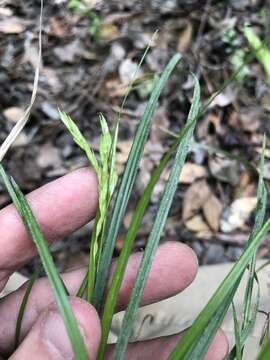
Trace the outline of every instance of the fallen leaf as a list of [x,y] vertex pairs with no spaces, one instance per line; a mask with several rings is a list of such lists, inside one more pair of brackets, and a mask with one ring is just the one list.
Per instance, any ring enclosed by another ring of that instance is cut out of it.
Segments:
[[239,183],[240,175],[240,165],[236,160],[232,160],[222,157],[217,156],[215,157],[211,157],[209,160],[209,168],[212,175],[219,180],[230,184],[233,186],[237,185]]
[[26,134],[24,130],[18,135],[18,136],[13,143],[12,142],[11,148],[14,148],[28,145],[30,143],[31,139],[31,137]]
[[116,39],[119,38],[120,34],[117,26],[113,24],[103,24],[101,27],[99,34],[99,38],[100,38],[107,41],[111,41]]
[[220,107],[225,107],[229,105],[235,100],[236,96],[236,92],[230,88],[228,87],[225,91],[216,96],[214,100],[212,102],[210,106],[211,107],[219,106]]
[[137,63],[136,63],[129,59],[124,59],[126,60],[122,61],[119,67],[119,73],[120,79],[123,84],[129,84],[131,80],[132,81],[136,79],[137,79],[143,75],[143,73],[141,69],[138,69]]
[[248,220],[253,210],[255,210],[257,201],[256,197],[248,197],[242,198],[237,199],[227,208],[226,208],[221,217],[220,222],[220,227],[223,232],[228,233],[233,231],[244,226],[246,221]]
[[151,127],[150,134],[150,141],[153,143],[161,143],[162,140],[168,136],[164,130],[168,130],[170,123],[167,116],[164,106],[160,106],[156,111],[154,119],[153,124]]
[[0,10],[0,16],[3,17],[9,17],[13,15],[13,13],[11,9],[7,7],[2,7],[1,5]]
[[202,180],[202,181],[195,182],[195,183],[191,185],[185,193],[183,204],[183,208],[182,217],[184,221],[185,221],[190,218],[194,215],[196,211],[200,210],[205,202],[211,194],[210,188],[209,187],[206,182],[207,181]]
[[13,123],[15,123],[21,118],[24,116],[25,110],[19,107],[12,107],[5,109],[3,112],[4,115],[7,120]]
[[177,49],[179,52],[183,52],[187,50],[190,44],[192,39],[193,31],[192,23],[190,22],[189,21],[183,31],[181,31],[177,45]]
[[56,37],[63,38],[66,34],[67,30],[65,26],[61,20],[53,16],[49,18],[50,30],[50,34]]
[[204,218],[200,215],[195,215],[195,216],[186,221],[185,224],[186,228],[193,232],[197,232],[196,233],[200,232],[205,232],[210,230],[208,226],[203,219]]
[[18,34],[23,32],[26,30],[26,26],[25,25],[20,18],[14,17],[8,17],[0,21],[0,31],[1,33],[10,34]]
[[252,132],[257,130],[260,126],[261,124],[262,112],[263,111],[259,108],[258,108],[251,107],[243,109],[239,115],[239,119],[240,125],[244,130]]
[[247,171],[244,171],[241,175],[240,180],[238,185],[235,189],[234,194],[235,192],[235,198],[251,197],[255,196],[256,192],[256,186],[253,177],[251,173]]
[[47,67],[43,67],[41,70],[42,77],[43,81],[44,84],[50,87],[50,91],[54,93],[55,94],[59,93],[63,88],[63,85],[59,78],[55,69]]
[[213,194],[211,194],[205,202],[203,206],[203,214],[207,222],[211,229],[215,232],[219,230],[219,223],[223,208],[222,204],[217,197]]
[[179,182],[183,184],[190,184],[194,182],[196,180],[207,176],[207,173],[206,168],[200,165],[188,162],[186,162],[183,167],[180,177]]
[[29,47],[28,45],[25,49],[22,61],[22,63],[30,63],[34,69],[35,69],[37,65],[39,60],[39,56],[38,49],[35,47],[31,45]]
[[79,39],[75,39],[75,40],[71,42],[65,46],[57,47],[53,50],[55,54],[61,62],[72,63],[79,57],[77,56],[81,56],[83,51],[82,48],[81,43]]
[[39,150],[39,154],[37,158],[37,163],[40,168],[46,168],[50,167],[55,168],[59,167],[61,164],[61,159],[59,149],[55,147],[50,143],[45,143],[47,144],[42,145]]
[[129,152],[131,148],[132,144],[132,142],[131,140],[128,140],[124,141],[119,141],[117,144],[117,148],[116,163],[117,169],[119,173],[122,173],[124,169],[124,166],[128,158]]

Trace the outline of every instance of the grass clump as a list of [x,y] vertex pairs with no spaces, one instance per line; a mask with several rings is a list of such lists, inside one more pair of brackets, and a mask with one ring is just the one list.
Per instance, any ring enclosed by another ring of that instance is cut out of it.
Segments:
[[[129,92],[133,89],[131,84],[125,97],[113,132],[110,131],[105,116],[99,115],[101,133],[98,157],[92,149],[76,124],[65,112],[59,110],[60,118],[78,146],[82,149],[97,174],[99,186],[99,204],[89,246],[89,261],[87,274],[79,289],[78,296],[83,297],[85,293],[87,301],[95,306],[101,318],[102,333],[98,356],[99,360],[104,358],[111,323],[124,273],[139,227],[149,204],[154,189],[165,167],[172,161],[171,171],[162,196],[140,265],[136,280],[125,315],[113,356],[114,360],[124,359],[135,316],[166,221],[184,162],[188,153],[197,121],[207,110],[213,99],[231,83],[239,75],[240,68],[211,96],[203,107],[200,102],[200,84],[194,75],[194,92],[191,106],[184,129],[175,138],[173,143],[154,170],[148,183],[136,205],[135,211],[120,254],[109,291],[105,295],[105,290],[116,241],[119,231],[137,175],[140,161],[145,147],[159,97],[169,78],[181,59],[181,54],[175,54],[171,59],[160,76],[155,79],[151,95],[135,135],[123,175],[117,187],[116,156],[116,149],[121,112]],[[243,302],[243,319],[240,323],[234,310],[235,332],[235,346],[229,355],[229,359],[241,359],[246,339],[254,327],[259,301],[259,289],[255,296],[255,306],[252,306],[256,281],[256,251],[270,229],[270,220],[264,222],[266,203],[266,191],[263,179],[263,172],[265,141],[264,144],[258,174],[259,179],[257,196],[258,200],[254,227],[246,247],[241,256],[197,318],[194,323],[169,356],[169,360],[179,360],[202,359],[221,324],[230,306],[233,306],[233,298],[245,271],[249,269],[249,277]],[[86,350],[68,300],[68,293],[55,267],[52,257],[34,216],[24,196],[13,179],[8,176],[1,164],[0,174],[11,197],[36,247],[52,288],[69,336],[76,358],[83,360],[88,359]],[[15,343],[19,343],[21,323],[26,303],[34,281],[34,277],[28,288],[20,309],[17,325]],[[267,342],[258,359],[266,359],[269,353],[270,346]],[[260,43],[254,54],[258,56],[264,43]],[[145,56],[145,51],[141,63]]]

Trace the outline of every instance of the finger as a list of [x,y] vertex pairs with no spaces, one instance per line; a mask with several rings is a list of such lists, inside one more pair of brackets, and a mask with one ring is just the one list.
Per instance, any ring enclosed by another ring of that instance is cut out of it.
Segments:
[[[39,317],[26,338],[15,352],[10,358],[13,360],[27,360],[33,358],[33,353],[35,358],[41,360],[48,360],[75,359],[75,358],[65,327],[64,323],[57,309],[56,305],[54,305],[48,309]],[[89,358],[95,360],[101,335],[99,319],[95,309],[85,301],[72,298],[71,303],[72,309],[77,320],[79,328],[85,344]]]
[[[94,172],[86,168],[83,168],[73,172],[54,181],[42,187],[27,195],[27,198],[45,237],[50,243],[56,239],[63,237],[87,223],[94,215],[96,210],[98,197],[97,190],[97,181]],[[29,237],[21,220],[14,206],[10,205],[0,211],[0,221],[1,235],[0,244],[1,248],[0,257],[0,270],[2,270],[2,275],[0,272],[0,281],[10,271],[20,266],[32,257],[36,252],[32,241]]]
[[[182,333],[175,335],[163,337],[151,340],[144,341],[132,343],[128,346],[124,359],[132,360],[141,359],[155,359],[164,360],[168,359],[169,355],[173,350],[176,346],[179,340],[184,335],[184,331]],[[204,360],[224,360],[228,352],[229,347],[227,338],[223,331],[219,330],[216,335],[208,350],[206,356],[205,354]],[[110,359],[114,349],[114,345],[110,345],[105,358],[106,360]]]
[[[169,242],[160,246],[154,259],[149,276],[142,298],[141,304],[144,305],[172,296],[180,292],[184,289],[191,283],[195,276],[197,271],[197,258],[191,249],[184,244],[173,242]],[[18,311],[27,285],[23,285],[19,290],[3,299],[0,308],[0,323],[3,324],[0,328],[0,353],[10,351],[12,347],[17,317]],[[39,315],[53,300],[53,295],[48,280],[44,278],[36,282],[32,290],[24,315],[22,327],[22,338],[25,336]],[[131,292],[139,265],[142,253],[136,253],[131,255],[120,291],[118,302],[118,310],[123,309],[126,305]],[[85,269],[80,269],[63,275],[63,279],[71,294],[76,294],[79,286],[85,274]]]
[[[156,302],[174,295],[184,290],[194,279],[197,273],[198,265],[197,257],[191,248],[184,244],[177,242],[169,242],[160,246],[155,256],[140,305],[144,305]],[[120,295],[118,299],[118,310],[122,310],[127,306],[131,292],[132,292],[140,265],[142,253],[135,253],[132,257],[127,269],[120,291]],[[109,283],[110,283],[116,263],[113,264]]]

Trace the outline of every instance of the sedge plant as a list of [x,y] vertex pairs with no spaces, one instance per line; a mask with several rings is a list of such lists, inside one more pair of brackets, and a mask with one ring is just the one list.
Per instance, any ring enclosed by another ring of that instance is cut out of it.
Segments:
[[[196,123],[205,112],[212,100],[236,78],[237,70],[202,107],[200,100],[200,84],[194,75],[194,90],[192,102],[185,126],[164,155],[153,172],[149,182],[137,202],[131,223],[113,275],[111,288],[105,294],[105,289],[116,240],[138,174],[138,170],[160,95],[167,81],[181,60],[181,54],[175,54],[171,59],[160,76],[156,77],[151,95],[135,135],[122,178],[117,182],[116,161],[116,149],[120,116],[118,118],[114,129],[111,133],[103,113],[99,115],[101,134],[98,155],[93,151],[74,120],[64,112],[59,109],[59,116],[76,143],[83,151],[97,175],[99,187],[99,204],[89,244],[89,261],[87,274],[78,291],[78,296],[85,296],[88,302],[95,306],[101,318],[102,333],[98,356],[98,360],[103,360],[117,298],[129,257],[141,223],[150,202],[152,193],[165,167],[171,165],[170,174],[160,201],[141,262],[112,358],[116,360],[124,359],[125,354],[135,317],[157,247],[162,234],[182,169],[191,144]],[[263,170],[265,142],[264,142],[258,174],[258,203],[256,211],[255,223],[246,247],[241,256],[185,335],[169,356],[169,360],[184,360],[202,359],[222,322],[230,306],[233,306],[233,298],[245,271],[248,267],[249,277],[243,302],[243,320],[239,321],[235,313],[235,345],[229,355],[229,359],[241,359],[246,339],[254,327],[259,301],[259,289],[255,270],[256,260],[256,251],[270,229],[270,219],[264,222],[266,203],[266,191],[263,179]],[[0,175],[8,192],[36,247],[50,283],[54,292],[55,298],[64,321],[76,359],[87,360],[88,356],[75,319],[69,303],[67,290],[57,271],[48,247],[33,213],[24,196],[16,183],[5,171],[1,164]],[[20,308],[15,337],[16,347],[19,342],[24,310],[32,287],[37,275],[35,274],[29,284]],[[264,360],[269,352],[270,344],[266,343],[259,358]]]

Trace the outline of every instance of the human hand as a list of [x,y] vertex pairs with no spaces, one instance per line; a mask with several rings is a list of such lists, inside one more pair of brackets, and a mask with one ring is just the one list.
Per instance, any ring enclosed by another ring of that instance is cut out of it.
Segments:
[[[27,285],[23,285],[20,289],[0,300],[0,359],[26,360],[33,358],[43,360],[66,359],[75,359],[62,321],[55,304],[51,288],[46,278],[37,280],[31,292],[24,316],[21,333],[22,341],[18,349],[13,353],[15,328],[19,308]],[[51,243],[55,240],[64,237],[82,226],[94,217],[98,201],[97,184],[96,178],[93,172],[85,168],[73,172],[31,193],[27,197],[33,211],[37,218],[45,238]],[[160,246],[155,257],[142,299],[141,304],[146,305],[172,296],[184,290],[194,280],[197,270],[197,258],[191,249],[187,246],[178,242],[169,242]],[[12,204],[0,212],[1,244],[0,259],[0,291],[3,289],[10,275],[33,257],[36,253],[35,248],[25,229],[23,223]],[[97,352],[101,333],[99,318],[94,308],[85,301],[74,297],[87,269],[80,269],[61,275],[71,295],[70,302],[77,320],[91,360],[95,359]],[[155,358],[161,360],[166,359],[182,335],[178,334],[157,339],[130,344],[125,357],[130,360]],[[123,310],[127,304],[136,276],[142,254],[136,253],[131,256],[121,289],[118,301],[118,311]],[[205,359],[210,360],[220,360],[225,358],[228,347],[225,335],[219,331],[210,347]],[[106,359],[110,359],[113,346],[108,346]],[[110,269],[113,273],[114,263]]]

